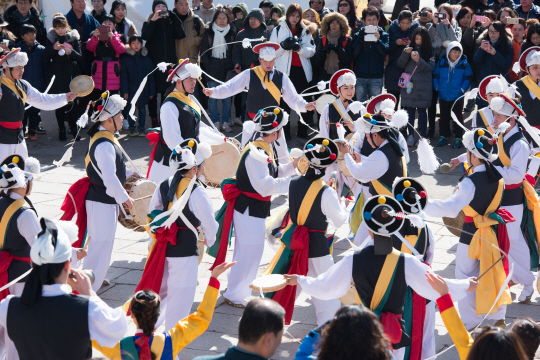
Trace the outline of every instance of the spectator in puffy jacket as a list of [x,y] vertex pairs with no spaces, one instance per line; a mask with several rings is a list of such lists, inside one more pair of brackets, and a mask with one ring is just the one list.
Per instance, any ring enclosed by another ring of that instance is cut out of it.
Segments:
[[280,19],[284,16],[285,16],[287,10],[283,4],[278,4],[273,6],[270,12],[270,18],[267,22],[267,26],[270,31],[272,31],[279,23]]
[[247,17],[248,13],[248,8],[246,4],[244,3],[240,3],[233,7],[233,12],[235,20],[234,19],[234,24],[236,28],[237,33],[244,29],[244,19]]
[[[453,41],[447,47],[447,54],[436,63],[433,73],[433,89],[439,92],[440,114],[439,128],[440,136],[437,146],[447,145],[449,139],[451,135],[450,124],[452,124],[451,112],[452,106],[454,114],[463,124],[463,118],[462,111],[464,103],[463,97],[457,101],[468,89],[471,84],[473,77],[473,73],[471,68],[467,61],[467,57],[463,53],[461,43]],[[461,126],[453,126],[455,137],[453,148],[458,149],[462,147],[462,137],[463,131]]]
[[129,38],[133,35],[138,35],[138,32],[133,22],[127,18],[127,10],[125,2],[122,0],[114,0],[111,6],[110,14],[114,16],[114,20],[115,28],[116,32],[121,35],[121,39],[123,43],[127,43]]
[[194,10],[195,15],[199,16],[203,21],[206,24],[212,21],[216,8],[213,3],[213,0],[202,0],[201,6],[200,4],[199,8]]
[[36,31],[36,40],[41,44],[45,44],[47,36],[47,32],[45,26],[44,21],[40,16],[39,12],[33,4],[33,0],[16,0],[14,4],[9,5],[4,12],[4,19],[8,24],[7,29],[13,33],[17,40],[22,41],[21,33],[20,33],[22,25],[31,25],[35,27]]
[[[201,60],[205,71],[215,79],[224,82],[228,80],[227,75],[229,71],[233,70],[232,51],[233,45],[227,45],[235,40],[234,30],[224,9],[219,7],[214,14],[214,18],[207,26],[201,44]],[[221,121],[218,109],[218,99],[209,98],[208,103],[211,119],[219,130],[221,122],[221,129],[225,132],[231,132],[234,123],[230,117],[232,97],[222,99],[222,108]],[[207,78],[208,87],[216,87],[220,84],[211,78]],[[208,51],[211,47],[215,47]],[[221,44],[223,46],[216,46]]]
[[388,92],[396,97],[396,111],[400,99],[401,89],[398,85],[398,80],[404,68],[397,66],[397,61],[405,48],[411,44],[412,34],[419,26],[419,22],[413,22],[412,12],[405,10],[399,14],[398,19],[394,20],[388,29],[389,41],[388,61],[385,72],[385,87]]
[[[48,63],[44,57],[45,47],[36,40],[36,29],[33,25],[25,24],[19,29],[22,40],[16,46],[21,48],[21,52],[27,53],[28,57],[28,61],[22,78],[31,84],[35,88],[42,93],[45,89],[44,79],[48,68]],[[26,109],[23,120],[23,130],[28,124],[28,140],[37,140],[36,130],[41,120],[40,115],[40,110],[34,107],[30,107],[27,111]]]
[[184,38],[175,40],[176,46],[176,54],[178,59],[184,59],[189,58],[191,63],[196,63],[203,35],[205,31],[205,24],[202,19],[198,16],[190,9],[188,0],[175,0],[175,7],[173,11],[178,17],[182,21],[182,25],[186,36]]
[[[148,16],[147,20],[143,25],[141,35],[147,46],[149,56],[152,60],[155,67],[159,62],[173,63],[177,63],[176,48],[175,40],[182,39],[186,37],[181,21],[176,14],[168,10],[166,1],[162,0],[154,0],[152,4],[152,13]],[[154,76],[156,87],[156,96],[150,100],[148,108],[153,127],[159,127],[157,94],[161,94],[161,102],[165,99],[165,93],[169,85],[166,81],[168,74],[157,71]],[[167,16],[162,17],[159,11],[167,11]]]
[[378,95],[382,93],[385,57],[389,49],[389,35],[380,27],[378,27],[380,12],[375,8],[371,6],[363,10],[362,15],[366,26],[377,26],[377,30],[373,35],[376,41],[365,41],[366,33],[364,28],[355,34],[353,46],[355,59],[354,62],[354,72],[357,78],[356,87],[356,100],[363,102],[369,98]]
[[93,34],[87,44],[87,50],[94,52],[94,58],[91,75],[95,85],[94,91],[99,94],[108,89],[112,94],[117,93],[120,88],[120,55],[125,52],[125,46],[120,38],[121,35],[115,30],[114,19],[113,15],[107,15],[102,25],[108,27],[109,31],[107,34],[108,40],[104,41],[97,38],[101,36],[98,28]]
[[[504,76],[509,82],[508,70],[512,64],[514,52],[510,37],[503,24],[498,21],[494,21],[488,28],[478,39],[477,44],[479,47],[475,53],[473,61],[479,68],[479,78],[482,79],[490,75],[499,75]],[[488,105],[486,101],[477,96],[477,103],[480,108]]]
[[145,136],[146,104],[156,95],[154,78],[153,74],[148,75],[147,82],[140,95],[136,104],[138,111],[138,123],[136,124],[135,120],[128,116],[131,108],[131,102],[134,96],[145,76],[151,72],[154,68],[152,61],[147,55],[148,53],[147,49],[142,47],[143,43],[142,38],[137,35],[133,35],[128,39],[129,45],[121,59],[121,94],[127,100],[129,105],[124,108],[124,118],[129,120],[129,136]]
[[[253,52],[252,48],[244,48],[242,45],[242,40],[246,38],[248,39],[252,39],[264,37],[269,40],[270,34],[265,23],[263,10],[259,9],[252,9],[243,21],[244,29],[238,32],[235,39],[235,44],[233,45],[232,58],[235,72],[239,74],[243,70],[260,65],[257,54]],[[242,108],[240,117],[242,124],[246,119],[246,107],[247,93],[242,91]],[[252,47],[262,42],[263,41],[251,41]]]

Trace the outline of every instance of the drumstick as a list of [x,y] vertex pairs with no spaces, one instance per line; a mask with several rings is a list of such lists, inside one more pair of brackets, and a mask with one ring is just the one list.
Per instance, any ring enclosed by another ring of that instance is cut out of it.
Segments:
[[206,89],[202,82],[201,82],[200,78],[197,78],[197,80],[203,89],[204,91]]
[[89,241],[90,243],[91,236],[89,235],[85,244],[83,248],[85,252],[86,250],[87,252]]
[[143,200],[149,198],[150,198],[154,195],[152,194],[150,195],[149,195],[139,198],[133,200],[134,202],[136,201]]

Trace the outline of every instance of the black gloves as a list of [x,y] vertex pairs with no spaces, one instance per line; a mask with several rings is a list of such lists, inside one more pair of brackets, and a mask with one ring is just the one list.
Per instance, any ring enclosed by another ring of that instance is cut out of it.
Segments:
[[280,45],[284,50],[288,51],[292,49],[293,42],[293,38],[289,37],[281,42]]
[[332,44],[328,43],[326,47],[327,47],[328,51],[333,51],[331,50],[336,51],[338,47],[339,46]]

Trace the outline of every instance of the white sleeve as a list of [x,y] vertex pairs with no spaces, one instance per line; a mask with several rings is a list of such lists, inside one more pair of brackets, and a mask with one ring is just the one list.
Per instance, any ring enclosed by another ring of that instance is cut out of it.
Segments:
[[348,214],[346,209],[341,203],[336,191],[329,187],[323,191],[321,202],[321,209],[323,213],[327,218],[330,223],[336,228],[338,228],[344,224],[347,219]]
[[380,151],[376,150],[369,157],[362,157],[362,161],[360,163],[356,163],[352,158],[350,154],[345,154],[346,165],[351,174],[355,179],[365,183],[378,179],[388,171],[389,163],[387,157]]
[[[10,299],[15,295],[8,295],[7,297],[0,302],[0,326],[4,328],[5,329],[7,329],[7,315]],[[1,343],[3,343],[4,339],[1,339]]]
[[305,108],[307,104],[303,97],[298,94],[294,86],[287,75],[283,72],[282,89],[282,96],[284,101],[288,104],[292,111],[298,110],[300,112],[306,112]]
[[216,234],[218,230],[218,224],[214,217],[213,203],[208,194],[203,188],[199,186],[192,193],[189,200],[189,207],[197,219],[200,220],[202,229],[206,239],[208,247],[214,244],[216,238]]
[[120,307],[113,309],[97,296],[93,296],[89,298],[88,319],[88,326],[91,340],[95,340],[100,346],[112,348],[124,337],[127,331],[127,322],[125,313]]
[[528,145],[524,141],[518,140],[511,146],[510,151],[511,167],[497,166],[494,167],[500,172],[504,179],[506,185],[522,183],[524,177],[527,170],[528,159],[530,150]]
[[410,160],[408,146],[406,140],[401,132],[399,132],[398,142],[401,147],[403,150],[406,161],[407,165],[408,164]]
[[64,106],[68,103],[67,99],[66,94],[53,94],[55,95],[45,94],[41,93],[38,91],[27,82],[25,81],[27,85],[27,92],[26,103],[36,108],[43,110],[55,110]]
[[[150,202],[148,210],[149,213],[153,211],[154,210],[164,210],[163,207],[162,199],[160,191],[160,185],[159,183],[155,190],[151,199]],[[169,181],[169,179],[168,178],[163,181]]]
[[427,205],[424,211],[425,211],[427,215],[435,217],[456,217],[463,208],[468,205],[474,196],[475,192],[475,185],[470,179],[466,178],[459,184],[457,191],[446,200],[429,200]]
[[292,161],[291,161],[284,164],[280,164],[280,166],[278,168],[278,176],[281,177],[287,177],[296,175],[296,170]]
[[474,111],[472,117],[471,125],[471,129],[473,129],[473,130],[477,127],[477,123],[478,111]]
[[[425,274],[427,272],[432,272],[430,268],[415,257],[409,254],[404,254],[405,262],[405,280],[408,286],[409,286],[417,293],[421,296],[432,301],[436,301],[441,295],[433,289],[427,280]],[[460,280],[451,280],[445,279],[449,286],[452,297],[454,301],[458,301],[464,297],[464,291],[469,287],[469,283],[468,279]]]
[[302,276],[298,276],[298,282],[304,292],[311,296],[323,300],[337,299],[347,294],[349,290],[352,280],[353,254],[349,254],[340,261],[331,266],[327,271],[321,274],[317,278]]
[[241,92],[246,88],[250,89],[249,88],[250,74],[250,69],[248,69],[243,71],[239,74],[235,76],[230,80],[221,85],[214,88],[209,88],[209,90],[212,90],[212,95],[209,97],[216,99],[222,99],[230,97]]
[[433,262],[434,255],[435,249],[435,239],[431,229],[428,225],[424,228],[427,229],[428,239],[428,246],[426,250],[426,261],[430,266]]
[[456,158],[462,163],[467,162],[467,153],[464,153],[460,155]]
[[327,124],[329,121],[329,108],[327,104],[323,110],[320,116],[319,121],[319,136],[328,138],[329,136],[329,125]]
[[160,113],[161,124],[162,134],[164,140],[168,147],[172,150],[177,145],[184,141],[184,139],[182,136],[178,120],[179,116],[178,108],[171,102],[167,102],[161,106]]
[[106,194],[114,198],[118,204],[122,204],[130,198],[116,175],[115,152],[113,145],[109,142],[102,142],[96,146],[94,154],[97,164],[96,164],[101,173],[102,179],[106,189]]
[[356,132],[353,137],[353,139],[356,139],[356,143],[355,141],[353,148],[353,152],[355,152],[359,154],[363,145],[363,143],[365,139],[365,133]]
[[274,178],[270,176],[267,164],[258,161],[252,156],[248,154],[245,161],[246,168],[251,184],[256,191],[263,197],[281,194],[287,194],[289,190],[290,177]]
[[37,235],[41,231],[42,230],[35,212],[31,209],[27,209],[21,213],[17,220],[17,227],[20,233],[26,240],[31,247]]

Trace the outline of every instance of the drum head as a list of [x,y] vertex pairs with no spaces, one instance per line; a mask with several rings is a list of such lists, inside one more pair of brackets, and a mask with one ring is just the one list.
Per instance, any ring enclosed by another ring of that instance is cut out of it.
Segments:
[[212,184],[220,185],[224,179],[234,177],[236,173],[236,169],[241,155],[238,147],[230,141],[228,141],[219,145],[212,145],[212,154],[205,162],[204,177]]
[[[132,208],[128,211],[133,218],[133,221],[138,225],[142,225],[147,224],[146,217],[149,212],[149,208],[151,197],[147,197],[148,196],[153,194],[157,186],[154,182],[143,178],[136,178],[132,176],[126,182],[126,184],[131,184],[131,187],[127,186],[128,193],[135,201]],[[142,232],[146,231],[143,227],[138,227],[133,230]],[[147,198],[140,200],[135,200],[143,197]]]
[[70,83],[70,91],[76,93],[79,97],[83,97],[89,95],[93,90],[95,85],[93,79],[89,76],[84,75],[80,75],[72,79]]
[[348,177],[352,177],[352,175],[346,165],[346,161],[345,161],[344,157],[342,158],[338,158],[337,164],[340,171],[344,176]]
[[317,99],[315,106],[318,113],[321,114],[325,107],[336,99],[336,96],[329,94],[324,94]]
[[304,156],[302,156],[298,162],[297,168],[299,173],[302,175],[304,175],[307,171],[309,167],[309,163],[308,159]]
[[349,290],[346,295],[338,299],[346,306],[351,305],[357,305],[361,304],[361,300],[360,300],[356,289],[354,283],[351,283]]
[[462,229],[464,222],[464,218],[465,216],[463,211],[460,211],[460,212],[456,218],[444,217],[442,219],[444,224],[446,225],[448,230],[454,235],[458,237],[460,237],[462,232],[458,229]]
[[260,291],[261,287],[263,292],[273,292],[278,291],[282,289],[286,286],[287,282],[284,276],[280,274],[273,274],[264,276],[255,279],[250,286],[250,288],[256,291]]

